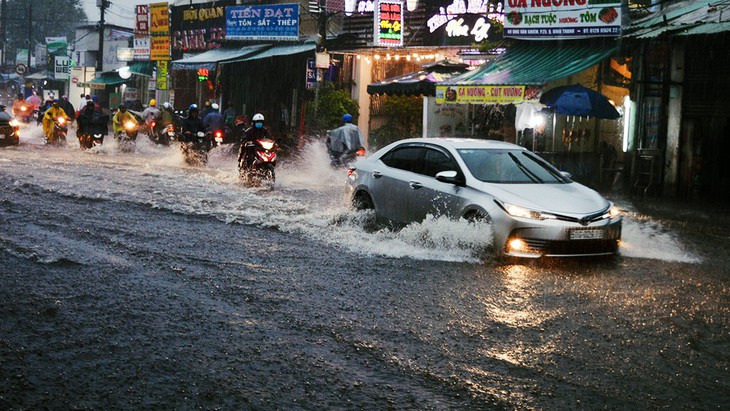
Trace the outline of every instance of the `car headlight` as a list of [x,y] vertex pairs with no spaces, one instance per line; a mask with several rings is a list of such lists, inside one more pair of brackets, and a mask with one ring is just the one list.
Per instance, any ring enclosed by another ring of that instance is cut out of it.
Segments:
[[606,213],[603,217],[613,219],[618,217],[621,215],[621,211],[617,206],[612,203]]
[[533,210],[520,206],[508,203],[501,203],[502,208],[511,216],[520,218],[535,219],[541,220],[552,219],[556,219],[555,215],[549,213]]

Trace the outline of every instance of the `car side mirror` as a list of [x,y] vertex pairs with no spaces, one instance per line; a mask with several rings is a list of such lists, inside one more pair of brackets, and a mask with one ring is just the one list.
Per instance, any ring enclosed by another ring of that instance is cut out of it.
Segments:
[[435,177],[437,181],[458,185],[463,185],[463,181],[459,177],[457,171],[452,170],[448,170],[437,173]]
[[565,171],[560,171],[560,174],[564,177],[571,180],[573,179],[573,175],[569,172]]

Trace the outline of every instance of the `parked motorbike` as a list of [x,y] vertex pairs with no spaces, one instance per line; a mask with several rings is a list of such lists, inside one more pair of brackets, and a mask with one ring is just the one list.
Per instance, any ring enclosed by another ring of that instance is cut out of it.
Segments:
[[134,151],[136,144],[136,140],[138,133],[139,129],[139,125],[131,121],[127,121],[123,126],[123,132],[115,134],[115,138],[117,141],[118,146],[121,151],[127,152]]
[[67,125],[67,119],[63,117],[59,117],[54,120],[51,135],[46,137],[46,144],[51,145],[58,146],[67,144],[66,138],[68,130]]
[[12,120],[0,119],[0,146],[15,146],[19,145],[19,125],[17,120]]
[[249,185],[254,186],[258,186],[263,183],[273,185],[275,181],[275,171],[278,147],[274,140],[268,139],[259,139],[244,143],[244,150],[246,150],[243,158],[239,164],[239,174],[242,180]]
[[206,165],[208,160],[208,152],[211,148],[211,134],[200,131],[193,136],[188,133],[183,136],[183,140],[181,143],[181,150],[185,160],[188,165]]

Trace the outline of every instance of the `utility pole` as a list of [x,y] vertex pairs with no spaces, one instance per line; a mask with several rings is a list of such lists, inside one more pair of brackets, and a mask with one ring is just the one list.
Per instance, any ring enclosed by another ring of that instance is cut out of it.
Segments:
[[97,6],[100,7],[99,37],[98,42],[97,65],[96,64],[97,73],[101,73],[103,69],[103,52],[104,42],[105,20],[105,11],[107,7],[108,3],[106,0],[97,0]]
[[33,43],[32,36],[32,7],[30,4],[28,7],[28,37],[27,60],[27,70],[30,70],[31,64],[31,48]]
[[7,42],[6,29],[7,20],[6,15],[7,11],[6,4],[6,0],[2,0],[0,4],[1,21],[2,27],[0,33],[2,44],[2,56],[0,61],[0,65],[4,68],[6,61],[6,49],[7,51],[6,42]]

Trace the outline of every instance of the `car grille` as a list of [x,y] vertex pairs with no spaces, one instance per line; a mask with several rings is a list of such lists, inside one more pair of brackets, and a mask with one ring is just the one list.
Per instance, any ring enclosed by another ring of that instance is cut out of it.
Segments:
[[587,240],[572,240],[568,241],[552,240],[528,239],[521,239],[526,242],[530,251],[549,256],[593,255],[606,254],[613,254],[617,252],[618,248],[618,243],[616,239]]

